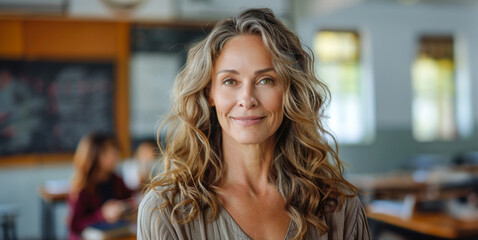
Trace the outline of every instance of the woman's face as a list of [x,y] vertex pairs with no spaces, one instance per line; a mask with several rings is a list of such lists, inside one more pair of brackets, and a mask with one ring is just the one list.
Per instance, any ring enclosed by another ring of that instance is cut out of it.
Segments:
[[114,171],[116,163],[119,157],[119,152],[117,148],[111,144],[109,144],[100,152],[99,159],[100,166],[102,171],[105,172],[109,173]]
[[217,117],[222,129],[222,136],[241,144],[258,144],[273,138],[283,119],[282,101],[283,97],[283,88],[273,67],[271,59],[264,46],[261,37],[253,35],[240,35],[227,41],[216,61],[213,68],[212,82],[209,97],[209,103],[216,108]]

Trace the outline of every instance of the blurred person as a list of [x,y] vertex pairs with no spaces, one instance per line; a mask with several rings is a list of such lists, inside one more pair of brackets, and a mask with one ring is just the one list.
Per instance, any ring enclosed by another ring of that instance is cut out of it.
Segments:
[[159,169],[157,169],[158,149],[154,140],[147,140],[141,142],[136,149],[135,153],[132,159],[125,161],[122,165],[122,172],[126,185],[131,189],[138,191],[142,189],[145,185],[149,183],[153,174],[156,174]]
[[79,143],[73,160],[74,168],[74,172],[71,181],[71,187],[68,199],[69,211],[69,239],[81,239],[81,233],[87,227],[94,224],[103,223],[113,223],[117,221],[130,210],[136,208],[136,203],[131,198],[133,192],[126,187],[122,179],[114,171],[119,158],[119,146],[114,137],[110,135],[102,134],[90,134],[82,138]]
[[167,128],[166,148],[161,148],[165,171],[152,181],[149,192],[140,204],[138,219],[138,239],[371,239],[364,210],[356,194],[357,189],[343,177],[343,165],[330,141],[337,147],[335,140],[322,125],[324,105],[329,93],[326,86],[316,78],[311,54],[304,51],[298,37],[277,19],[269,9],[251,9],[243,12],[237,17],[228,18],[218,23],[209,35],[190,50],[185,67],[177,76],[173,90],[173,103],[170,114],[160,129]]

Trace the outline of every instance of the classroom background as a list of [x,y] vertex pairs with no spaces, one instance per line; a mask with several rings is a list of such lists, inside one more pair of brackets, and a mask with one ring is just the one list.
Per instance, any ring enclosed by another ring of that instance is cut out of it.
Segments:
[[339,141],[339,156],[348,165],[345,171],[347,178],[362,189],[361,199],[366,207],[374,239],[478,239],[478,0],[265,0],[261,1],[201,0],[0,0],[0,210],[3,234],[13,228],[18,239],[63,239],[67,237],[65,203],[43,192],[58,193],[67,191],[69,179],[72,173],[72,156],[80,138],[91,131],[109,131],[117,135],[122,151],[122,159],[131,160],[139,143],[156,138],[156,129],[162,116],[169,108],[170,90],[176,74],[185,61],[188,47],[206,35],[218,20],[238,13],[245,8],[268,7],[299,35],[303,42],[315,56],[317,75],[329,86],[332,96],[328,110],[327,124]]

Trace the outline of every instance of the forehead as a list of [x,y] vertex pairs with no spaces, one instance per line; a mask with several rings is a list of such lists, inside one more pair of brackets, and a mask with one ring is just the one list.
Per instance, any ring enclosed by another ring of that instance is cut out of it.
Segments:
[[109,140],[105,142],[104,142],[101,147],[102,150],[118,150],[119,148],[113,140]]
[[256,35],[239,35],[229,40],[225,43],[223,48],[220,53],[215,62],[213,72],[221,71],[224,68],[234,68],[232,69],[240,68],[245,66],[257,68],[272,67],[272,61],[270,56],[266,49],[261,37]]

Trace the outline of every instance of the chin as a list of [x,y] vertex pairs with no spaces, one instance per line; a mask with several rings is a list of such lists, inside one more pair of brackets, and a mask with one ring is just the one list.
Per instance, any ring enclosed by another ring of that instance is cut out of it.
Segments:
[[242,140],[240,141],[236,141],[239,143],[245,145],[251,145],[260,144],[264,142],[264,141],[247,140]]
[[250,134],[252,135],[238,136],[233,139],[240,144],[247,144],[245,145],[252,144],[260,144],[266,142],[270,137],[271,136],[264,137],[266,136],[259,136],[256,134]]

